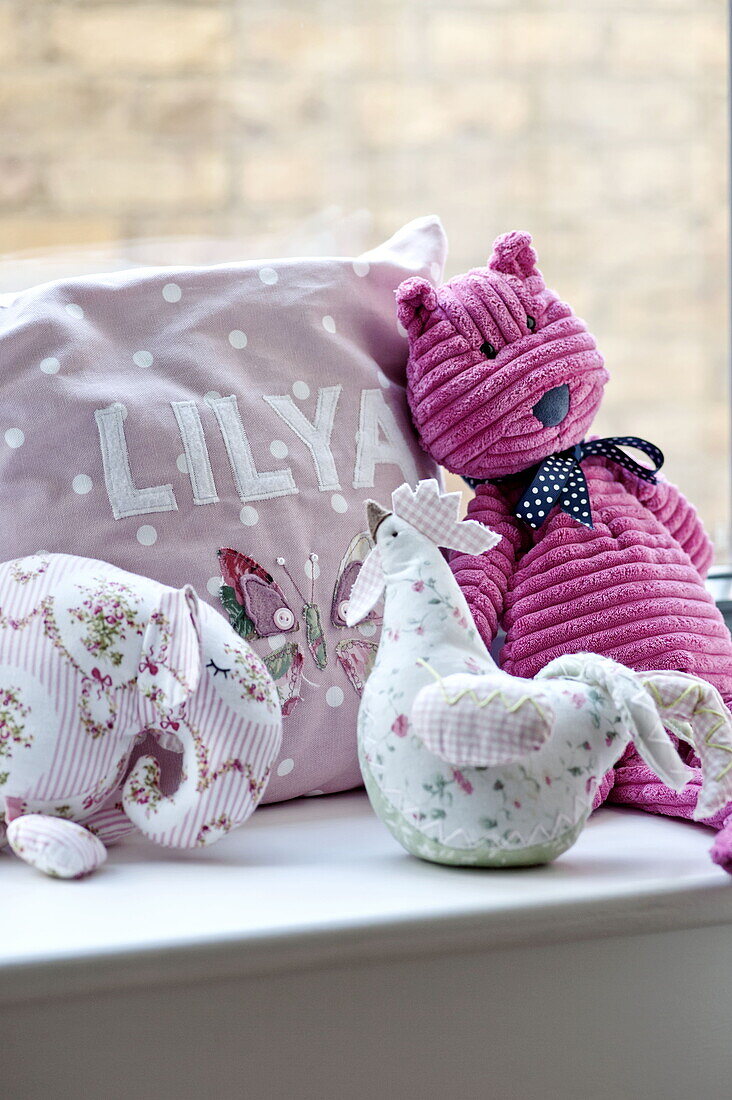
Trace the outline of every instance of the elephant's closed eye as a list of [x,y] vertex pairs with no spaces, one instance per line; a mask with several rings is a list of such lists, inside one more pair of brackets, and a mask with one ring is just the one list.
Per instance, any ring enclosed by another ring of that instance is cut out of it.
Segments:
[[206,666],[207,668],[211,668],[213,673],[214,679],[220,672],[224,677],[225,679],[228,678],[228,675],[231,670],[231,667],[225,668],[220,667],[215,663],[213,659],[210,659]]

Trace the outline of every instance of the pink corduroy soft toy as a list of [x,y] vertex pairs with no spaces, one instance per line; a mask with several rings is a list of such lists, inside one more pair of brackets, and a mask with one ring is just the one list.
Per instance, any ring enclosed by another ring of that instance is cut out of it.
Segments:
[[[598,652],[636,670],[667,669],[695,674],[715,685],[729,707],[732,702],[732,639],[703,582],[713,551],[695,510],[676,487],[655,475],[664,458],[656,446],[632,437],[584,442],[599,405],[608,375],[592,334],[567,305],[545,286],[528,233],[512,232],[497,238],[488,266],[457,277],[436,289],[423,278],[408,278],[397,291],[398,315],[409,337],[408,397],[423,446],[431,456],[476,488],[467,514],[503,536],[497,546],[480,556],[454,553],[451,564],[484,640],[490,644],[501,627],[507,632],[500,663],[510,673],[531,678],[556,656],[583,651]],[[606,799],[662,814],[691,818],[701,783],[701,774],[679,794],[662,784],[630,747],[599,789],[595,805]],[[712,851],[714,860],[732,871],[732,806],[705,822],[720,831]],[[640,448],[654,465],[637,463],[620,445]]]

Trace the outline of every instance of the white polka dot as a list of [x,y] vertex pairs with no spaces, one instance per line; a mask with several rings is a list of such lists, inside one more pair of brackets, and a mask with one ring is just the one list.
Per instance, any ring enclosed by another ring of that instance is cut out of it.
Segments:
[[270,452],[276,459],[283,459],[287,457],[289,452],[286,443],[280,440],[273,440],[270,446]]
[[532,492],[532,493],[537,494],[539,493],[539,491],[538,487],[533,487]]
[[263,267],[258,272],[261,282],[267,285],[275,285],[278,281],[278,274],[272,267]]
[[370,621],[360,624],[357,631],[364,637],[371,637],[376,634],[377,629],[376,624]]
[[182,298],[182,292],[180,286],[175,283],[167,283],[162,289],[162,295],[165,300],[170,303],[176,303]]
[[360,277],[364,277],[369,274],[370,266],[369,262],[361,259],[356,259],[352,265],[355,274]]
[[545,514],[546,513],[542,510],[538,510],[537,513],[537,514],[539,517],[543,517]]
[[222,583],[222,578],[219,576],[212,576],[207,582],[206,586],[209,594],[215,597],[219,595],[220,590]]
[[4,436],[7,446],[16,449],[23,445],[25,438],[24,432],[20,429],[16,428],[11,428],[6,430]]
[[325,698],[328,705],[333,708],[341,706],[344,700],[344,694],[342,689],[338,686],[334,685],[327,690]]
[[316,789],[305,793],[304,797],[313,797],[325,795],[323,791],[319,789]]
[[184,474],[188,472],[188,466],[187,459],[185,453],[181,453],[176,460],[176,465],[179,471]]
[[141,368],[149,368],[153,362],[153,356],[148,350],[139,350],[134,353],[132,357],[134,364]]
[[84,316],[84,311],[82,307],[76,303],[69,303],[64,307],[67,314],[77,319],[82,319]]
[[60,369],[60,361],[54,357],[47,357],[42,360],[39,365],[41,371],[48,375],[56,374]]
[[89,494],[93,487],[92,478],[85,474],[78,474],[73,478],[72,485],[74,493],[81,495]]
[[341,514],[346,512],[348,509],[348,504],[345,498],[340,494],[333,494],[331,497],[331,505],[334,511]]
[[154,526],[150,525],[143,525],[138,528],[136,535],[138,542],[144,546],[151,546],[157,541],[157,532]]
[[246,526],[252,526],[256,525],[259,519],[259,513],[252,505],[245,505],[241,510],[239,516],[241,523]]
[[397,321],[397,330],[400,336],[407,338],[408,334],[406,329],[401,322],[402,321]]
[[286,640],[285,636],[282,634],[276,634],[268,637],[267,641],[272,652],[275,651],[285,644]]
[[325,330],[333,335],[336,331],[336,325],[335,321],[333,317],[329,315],[325,315],[322,319],[322,324]]
[[308,384],[303,381],[295,381],[292,386],[292,390],[295,397],[301,400],[309,399],[310,393],[310,388]]
[[204,401],[207,402],[219,399],[221,398],[221,394],[217,391],[208,391],[204,396]]
[[285,776],[291,773],[294,767],[294,760],[291,758],[285,758],[277,765],[277,776]]
[[236,329],[230,332],[228,336],[229,342],[234,349],[244,349],[247,345],[247,336],[243,331]]
[[318,561],[313,561],[309,559],[304,563],[304,569],[306,576],[310,579],[317,579],[320,574],[320,567]]
[[377,373],[377,379],[381,387],[385,389],[389,388],[391,385],[391,383],[387,376],[380,370]]

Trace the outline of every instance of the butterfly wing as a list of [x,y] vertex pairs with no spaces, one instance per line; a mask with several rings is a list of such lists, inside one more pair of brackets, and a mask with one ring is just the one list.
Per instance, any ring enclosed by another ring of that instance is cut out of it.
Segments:
[[219,590],[219,598],[228,616],[231,626],[243,638],[247,638],[256,632],[253,624],[238,599],[234,588],[224,583]]
[[365,682],[372,671],[378,649],[377,643],[360,639],[349,639],[339,641],[335,646],[337,660],[341,665],[349,681],[359,696],[362,694]]
[[307,643],[316,665],[320,669],[327,667],[327,652],[324,634],[319,609],[315,604],[310,604],[305,607],[304,613],[306,628],[306,635]]
[[291,632],[297,629],[297,618],[279,586],[269,573],[253,559],[235,550],[224,548],[219,551],[219,560],[225,587],[230,589],[240,610],[237,615],[231,599],[231,594],[222,592],[222,601],[228,612],[232,625],[242,634],[236,623],[248,630],[246,619],[251,627],[248,632],[262,638]]
[[[340,564],[334,589],[331,611],[331,622],[337,627],[346,627],[347,604],[354,584],[358,576],[364,561],[374,546],[373,541],[367,533],[361,532],[353,538]],[[373,609],[364,619],[374,619],[378,617]]]
[[287,717],[291,714],[300,699],[300,691],[304,658],[296,642],[289,642],[263,658],[266,667],[275,682],[280,700],[283,716]]
[[221,548],[218,552],[220,571],[225,584],[233,588],[239,603],[243,605],[243,599],[240,594],[239,585],[239,579],[246,575],[255,575],[266,582],[272,582],[273,578],[255,560],[240,552],[230,548]]

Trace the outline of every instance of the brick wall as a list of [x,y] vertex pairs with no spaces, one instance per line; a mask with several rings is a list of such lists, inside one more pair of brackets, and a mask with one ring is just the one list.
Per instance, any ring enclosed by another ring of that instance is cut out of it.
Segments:
[[450,273],[484,261],[493,234],[512,226],[532,229],[547,277],[591,323],[613,374],[599,426],[602,432],[645,434],[667,449],[669,472],[698,503],[711,529],[723,542],[728,516],[726,5],[718,0],[309,0],[0,0],[0,252],[167,235],[249,238],[284,231],[329,204],[372,212],[371,243],[417,213],[438,211],[451,239]]

